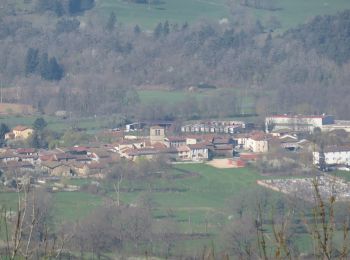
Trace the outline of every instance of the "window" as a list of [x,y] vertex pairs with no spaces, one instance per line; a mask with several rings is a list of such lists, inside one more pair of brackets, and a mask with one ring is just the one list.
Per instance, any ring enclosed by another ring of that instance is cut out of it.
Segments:
[[158,136],[160,136],[161,133],[159,132],[161,132],[160,129],[156,129],[155,131],[155,135]]

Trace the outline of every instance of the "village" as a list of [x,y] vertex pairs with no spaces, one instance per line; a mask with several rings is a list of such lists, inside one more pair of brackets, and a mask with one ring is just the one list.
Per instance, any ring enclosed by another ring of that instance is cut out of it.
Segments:
[[[336,169],[350,171],[350,145],[345,143],[341,145],[331,144],[320,150],[309,137],[316,129],[327,133],[342,134],[350,132],[350,122],[342,121],[336,121],[333,116],[274,115],[265,118],[265,131],[258,130],[253,124],[240,121],[232,121],[209,120],[181,125],[179,132],[175,133],[172,127],[172,122],[165,121],[153,122],[139,122],[128,124],[123,128],[104,130],[102,135],[113,137],[111,142],[93,142],[76,145],[69,147],[56,147],[52,149],[38,149],[30,147],[12,148],[8,145],[0,149],[0,168],[3,173],[8,173],[2,179],[5,186],[14,187],[16,182],[33,182],[34,175],[43,178],[104,178],[120,160],[137,161],[147,159],[149,160],[160,156],[166,158],[168,163],[205,163],[218,168],[240,168],[260,160],[266,155],[282,150],[287,154],[306,153],[312,155],[312,164],[322,171]],[[8,144],[17,140],[26,140],[32,136],[35,130],[29,126],[18,125],[5,135],[5,140]]]

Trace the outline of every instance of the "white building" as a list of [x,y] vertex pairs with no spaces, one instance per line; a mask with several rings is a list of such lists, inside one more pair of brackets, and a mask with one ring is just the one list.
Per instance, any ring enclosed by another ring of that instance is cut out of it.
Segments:
[[316,127],[321,128],[325,125],[329,125],[334,124],[335,120],[334,121],[334,116],[324,115],[317,116],[299,115],[290,115],[284,114],[286,115],[276,115],[270,116],[265,118],[265,124],[266,132],[270,132],[273,130],[285,129],[289,129],[293,131],[302,132],[312,132]]
[[251,151],[255,153],[264,153],[268,152],[268,142],[266,138],[267,137],[259,136],[253,136],[248,138],[246,143],[245,146],[246,149]]
[[326,147],[323,152],[324,153],[318,152],[313,152],[313,161],[314,165],[320,165],[320,161],[321,163],[323,159],[325,164],[326,165],[330,166],[341,165],[345,165],[350,166],[350,146],[332,146],[330,147]]

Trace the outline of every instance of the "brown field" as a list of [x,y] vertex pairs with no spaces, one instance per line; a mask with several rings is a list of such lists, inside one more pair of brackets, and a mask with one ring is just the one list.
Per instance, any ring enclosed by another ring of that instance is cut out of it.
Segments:
[[20,104],[8,103],[0,103],[0,115],[12,115],[16,114],[31,115],[35,113],[36,111],[33,106],[29,105]]
[[227,158],[223,159],[215,159],[211,161],[207,162],[207,164],[213,167],[221,169],[238,168],[233,159],[231,158]]

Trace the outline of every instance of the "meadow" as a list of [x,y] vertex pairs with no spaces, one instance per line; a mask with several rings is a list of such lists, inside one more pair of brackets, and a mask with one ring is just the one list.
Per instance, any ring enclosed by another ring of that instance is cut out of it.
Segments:
[[[196,175],[188,177],[169,179],[157,179],[150,181],[129,182],[125,181],[121,184],[121,189],[126,190],[136,190],[128,192],[121,192],[120,198],[122,202],[130,204],[136,204],[141,196],[148,195],[153,202],[153,214],[156,219],[161,219],[169,217],[169,216],[179,224],[179,228],[185,233],[189,231],[201,233],[205,232],[205,225],[209,222],[208,233],[218,233],[220,225],[227,220],[227,212],[225,209],[226,203],[236,195],[245,190],[258,188],[255,180],[262,178],[255,170],[250,168],[240,169],[217,169],[204,164],[185,164],[183,165],[177,165],[169,174],[179,174],[179,169],[183,174],[183,171],[196,173]],[[116,193],[108,187],[108,183],[103,183],[109,192],[103,195],[95,195],[80,191],[78,192],[58,192],[52,193],[54,220],[57,223],[62,223],[66,221],[72,221],[80,219],[85,216],[94,209],[102,204],[105,199],[111,198],[116,199]],[[2,192],[0,195],[0,206],[12,210],[16,209],[18,197],[16,193],[8,193]],[[80,186],[92,182],[89,180],[81,180],[73,179],[71,180],[65,180],[66,183]]]
[[137,24],[143,28],[149,29],[153,29],[159,22],[163,22],[167,20],[171,23],[177,23],[181,25],[187,22],[190,23],[203,19],[216,20],[228,17],[229,11],[226,7],[225,0],[165,0],[159,1],[159,4],[150,5],[144,4],[136,4],[129,1],[121,0],[100,0],[97,4],[97,11],[104,16],[112,11],[114,11],[117,17],[117,20],[124,23],[135,25]]
[[[158,223],[168,219],[172,220],[177,230],[184,234],[209,234],[209,237],[205,237],[193,239],[186,239],[176,242],[174,251],[193,253],[199,251],[206,245],[212,245],[219,250],[223,245],[222,229],[230,222],[230,217],[235,215],[229,205],[233,201],[244,194],[248,196],[259,190],[266,191],[271,196],[269,202],[272,206],[274,200],[280,197],[280,193],[264,189],[256,184],[256,180],[266,178],[258,173],[254,168],[230,169],[219,169],[200,163],[194,164],[177,164],[165,174],[178,177],[174,178],[167,178],[145,179],[137,181],[130,181],[124,180],[121,185],[121,190],[120,198],[123,203],[138,205],[141,197],[147,196],[151,202],[153,216]],[[53,217],[54,222],[58,224],[82,219],[99,206],[103,205],[106,200],[116,199],[116,193],[113,189],[110,182],[101,181],[102,188],[108,192],[95,195],[83,191],[75,192],[60,192],[52,193]],[[18,197],[16,193],[0,193],[0,206],[15,209]],[[295,236],[299,248],[304,251],[309,251],[310,239],[309,234],[297,232]],[[64,179],[65,183],[81,186],[89,183],[93,180],[85,179]],[[254,211],[255,203],[248,207]],[[270,226],[266,226],[267,233],[271,231]],[[337,230],[336,239],[341,235]],[[187,175],[184,173],[192,173]]]
[[[146,104],[151,104],[155,102],[159,103],[170,104],[174,104],[186,101],[187,100],[195,99],[198,101],[202,100],[213,95],[218,95],[222,89],[208,89],[195,92],[191,92],[184,90],[175,90],[171,91],[167,90],[137,90],[141,103]],[[255,113],[254,98],[253,93],[248,93],[247,91],[243,91],[234,89],[227,89],[226,91],[237,97],[237,100],[241,101],[242,107],[242,112],[246,114]]]
[[[99,14],[106,18],[112,10],[114,11],[119,22],[133,25],[137,24],[145,29],[153,29],[157,23],[166,21],[167,20],[171,23],[175,23],[182,24],[186,22],[192,23],[201,19],[205,19],[215,21],[225,18],[229,18],[230,12],[225,0],[164,0],[155,5],[137,4],[124,0],[100,0],[97,4],[96,9]],[[280,0],[276,2],[280,10],[275,11],[259,10],[248,8],[256,14],[262,21],[266,21],[270,16],[274,16],[282,23],[281,32],[303,23],[317,15],[330,14],[335,14],[336,12],[350,8],[350,2],[347,0],[326,0],[322,1],[316,0]]]

